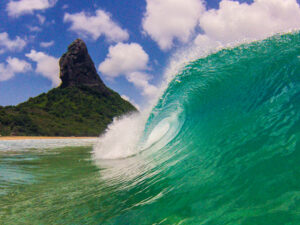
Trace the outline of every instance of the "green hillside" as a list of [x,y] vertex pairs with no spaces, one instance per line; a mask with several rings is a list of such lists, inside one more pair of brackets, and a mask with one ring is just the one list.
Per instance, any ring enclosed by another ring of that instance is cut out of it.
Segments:
[[0,134],[3,136],[86,136],[97,136],[106,129],[108,124],[112,122],[113,118],[128,112],[136,110],[130,103],[122,99],[119,94],[111,90],[108,92],[101,93],[83,85],[82,87],[77,87],[57,88],[53,89],[46,94],[42,94],[34,98],[30,98],[27,102],[20,104],[16,106],[0,107]]
[[0,135],[5,136],[97,136],[104,131],[114,118],[137,110],[128,102],[121,98],[119,94],[108,88],[101,79],[89,54],[86,44],[81,39],[77,39],[69,45],[67,51],[62,56],[59,61],[60,72],[59,76],[62,82],[58,88],[55,88],[46,93],[40,95],[16,106],[0,107]]

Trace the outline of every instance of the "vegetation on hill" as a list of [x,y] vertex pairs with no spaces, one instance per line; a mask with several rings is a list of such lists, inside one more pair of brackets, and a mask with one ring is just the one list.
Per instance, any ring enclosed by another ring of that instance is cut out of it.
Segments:
[[136,111],[136,109],[128,102],[122,99],[119,94],[111,90],[103,92],[96,91],[86,86],[79,86],[77,87],[57,88],[53,89],[34,98],[30,98],[28,101],[15,106],[0,107],[0,135],[5,136],[87,136],[97,136],[105,130],[108,124],[112,122],[113,118],[120,116],[126,113]]

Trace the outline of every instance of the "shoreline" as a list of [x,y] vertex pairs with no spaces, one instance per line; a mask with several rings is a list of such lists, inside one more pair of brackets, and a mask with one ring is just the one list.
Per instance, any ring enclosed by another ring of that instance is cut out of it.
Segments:
[[43,140],[60,139],[94,139],[99,137],[57,137],[41,136],[0,136],[0,141],[17,140],[40,140],[45,139]]

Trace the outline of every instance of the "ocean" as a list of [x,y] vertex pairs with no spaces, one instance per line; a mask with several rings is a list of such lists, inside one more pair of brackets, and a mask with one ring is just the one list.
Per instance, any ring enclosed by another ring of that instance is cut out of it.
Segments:
[[249,224],[295,225],[300,224],[300,32],[274,35],[267,39],[225,48],[188,63],[173,77],[152,109],[147,113],[140,115],[132,115],[116,120],[110,127],[107,133],[97,140],[85,142],[55,145],[33,141],[27,145],[14,142],[0,142],[0,224],[113,224],[128,225],[159,224],[217,224]]

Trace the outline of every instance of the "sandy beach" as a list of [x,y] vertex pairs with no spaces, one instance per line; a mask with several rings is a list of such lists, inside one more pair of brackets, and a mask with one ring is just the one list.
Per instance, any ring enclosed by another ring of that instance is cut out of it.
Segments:
[[0,136],[0,141],[15,140],[32,140],[49,139],[89,139],[98,138],[96,137],[50,137],[34,136],[4,136]]

